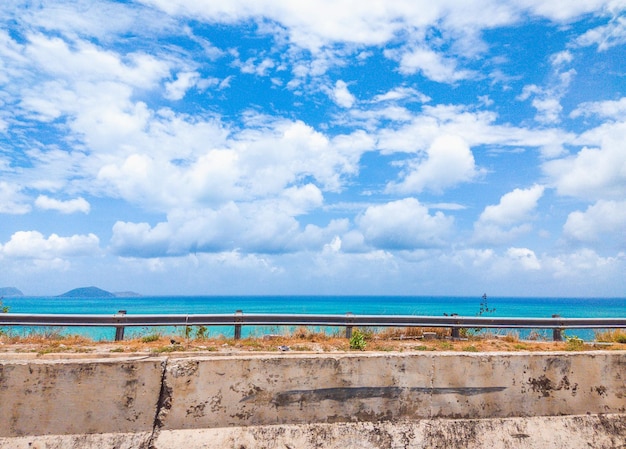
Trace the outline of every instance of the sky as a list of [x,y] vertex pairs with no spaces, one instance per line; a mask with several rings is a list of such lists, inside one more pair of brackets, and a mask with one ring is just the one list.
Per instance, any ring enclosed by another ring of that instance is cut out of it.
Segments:
[[150,295],[461,295],[626,297],[626,0],[331,0],[135,0],[3,0],[0,9],[0,286],[15,286],[28,295],[58,294],[76,287],[94,285],[110,291],[133,291]]

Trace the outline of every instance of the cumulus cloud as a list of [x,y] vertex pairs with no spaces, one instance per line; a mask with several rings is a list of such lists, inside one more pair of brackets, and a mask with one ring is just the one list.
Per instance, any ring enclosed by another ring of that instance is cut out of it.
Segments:
[[314,249],[319,250],[335,236],[347,231],[347,222],[343,220],[332,221],[325,227],[308,225],[302,228],[294,216],[309,207],[316,206],[321,199],[318,192],[312,185],[298,190],[294,189],[289,191],[280,200],[270,200],[258,203],[247,203],[237,204],[231,202],[217,209],[192,210],[188,209],[171,211],[168,215],[167,220],[152,226],[148,223],[118,222],[114,224],[111,245],[113,252],[121,256],[147,258],[180,256],[190,253],[214,253],[237,250],[254,253],[281,253]]
[[165,84],[166,93],[165,91],[165,97],[171,100],[179,100],[183,98],[188,90],[199,82],[199,72],[182,72],[177,74],[176,80]]
[[479,220],[481,222],[490,222],[499,225],[507,226],[525,220],[529,219],[529,215],[536,209],[538,200],[542,197],[544,190],[544,186],[536,185],[528,189],[515,189],[501,197],[499,204],[487,206],[481,214]]
[[436,247],[442,245],[452,228],[454,218],[445,216],[442,212],[437,212],[433,215],[429,214],[428,208],[424,207],[416,198],[406,198],[404,199],[370,207],[357,219],[358,228],[362,233],[366,242],[377,248],[393,250],[405,250]]
[[387,102],[410,101],[425,103],[429,102],[431,98],[415,89],[407,87],[397,87],[383,94],[376,95],[372,100],[373,103]]
[[602,118],[606,118],[620,120],[626,120],[626,97],[623,97],[618,100],[612,101],[613,100],[597,102],[585,102],[579,105],[570,115],[572,118],[596,116]]
[[570,60],[566,53],[560,53],[551,57],[554,68],[553,79],[548,87],[540,87],[536,85],[530,85],[524,86],[522,93],[516,99],[523,101],[532,98],[531,104],[537,111],[535,116],[535,120],[543,124],[555,124],[560,122],[562,110],[561,100],[567,91],[576,73],[574,69],[562,72],[559,71],[564,63]]
[[544,186],[536,185],[528,189],[516,189],[502,196],[498,205],[487,205],[474,225],[474,241],[478,243],[501,244],[508,242],[531,231],[532,227],[528,222],[533,218],[532,214],[537,207],[538,202],[544,191]]
[[476,166],[473,154],[469,146],[464,139],[456,136],[442,136],[435,139],[427,151],[426,157],[411,161],[408,169],[401,182],[389,184],[386,190],[403,193],[418,193],[426,189],[436,192],[441,192],[445,189],[461,183],[470,181],[478,175],[479,171]]
[[[472,71],[459,69],[458,70],[456,61],[450,58],[444,56],[428,48],[422,47],[418,47],[402,53],[399,59],[401,73],[406,74],[414,74],[420,72],[426,77],[434,81],[445,83],[451,83],[476,76]],[[393,52],[388,52],[389,56],[393,57]]]
[[401,124],[392,128],[383,126],[378,130],[376,135],[378,140],[377,147],[383,154],[392,154],[398,152],[414,153],[427,150],[433,143],[437,139],[444,136],[457,136],[463,139],[471,147],[482,145],[502,146],[511,148],[528,147],[536,147],[540,149],[542,154],[554,157],[563,153],[563,144],[573,142],[576,135],[556,129],[536,129],[520,127],[497,123],[497,115],[489,111],[473,111],[466,107],[458,105],[440,105],[433,106],[424,105],[420,113],[401,116]]
[[559,194],[569,196],[586,199],[614,199],[623,198],[626,194],[626,154],[623,150],[623,139],[626,134],[626,122],[602,125],[582,135],[580,140],[596,143],[597,147],[584,147],[574,155],[545,162],[542,167],[543,171],[547,175]]
[[84,81],[95,81],[110,80],[145,88],[153,87],[161,79],[169,75],[168,63],[148,54],[142,53],[129,54],[124,58],[114,52],[104,50],[85,40],[77,40],[72,48],[68,42],[58,37],[51,37],[36,33],[31,33],[28,37],[28,43],[24,54],[45,73],[68,79],[79,78]]
[[45,195],[41,195],[36,199],[35,204],[38,208],[46,210],[55,210],[65,214],[69,214],[77,212],[89,213],[90,209],[90,204],[85,199],[81,197],[71,200],[64,201],[51,198]]
[[331,97],[336,104],[342,107],[347,108],[351,108],[356,100],[354,96],[349,92],[347,83],[339,79],[335,84],[334,88],[332,91]]
[[3,255],[10,258],[51,259],[81,256],[93,256],[99,253],[99,240],[97,236],[91,233],[87,235],[75,235],[68,237],[61,237],[56,234],[52,234],[47,238],[38,231],[20,231],[13,234],[8,242],[0,248]]
[[626,42],[626,18],[622,16],[617,16],[608,25],[603,25],[587,31],[576,39],[576,43],[581,46],[586,46],[597,45],[599,51],[605,51],[613,47],[625,44]]
[[16,215],[25,214],[31,211],[31,206],[27,204],[25,195],[23,195],[19,186],[2,181],[0,181],[0,214],[14,214]]
[[568,237],[583,242],[592,242],[602,239],[608,239],[612,242],[620,245],[626,243],[626,235],[623,230],[626,229],[626,201],[611,201],[601,200],[588,207],[586,211],[575,211],[570,213],[563,228],[564,234]]
[[506,255],[513,261],[521,266],[525,270],[537,270],[541,269],[541,264],[535,253],[531,250],[527,248],[518,248],[512,247],[507,250]]

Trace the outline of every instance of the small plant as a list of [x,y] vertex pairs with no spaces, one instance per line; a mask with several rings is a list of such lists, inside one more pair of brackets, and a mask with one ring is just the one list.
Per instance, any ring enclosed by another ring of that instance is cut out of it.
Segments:
[[426,351],[431,349],[427,346],[423,345],[418,345],[420,346],[415,346],[411,349],[418,351]]
[[196,327],[195,339],[206,339],[207,337],[207,333],[208,329],[206,326],[202,325]]
[[574,336],[570,337],[566,336],[566,341],[567,341],[565,349],[568,351],[580,351],[584,349],[584,341],[580,338],[576,336]]
[[152,350],[152,353],[167,353],[179,351],[184,351],[184,350],[183,346],[179,345],[172,345],[168,346],[163,346]]
[[486,294],[487,293],[483,294],[479,309],[477,316],[481,316],[487,313],[493,313],[497,310],[494,308],[489,308]]
[[515,332],[508,332],[503,338],[504,341],[510,343],[514,343],[519,342],[519,334]]
[[2,299],[0,296],[0,309],[1,313],[8,313],[9,311],[9,307],[4,305],[2,301]]
[[141,338],[141,342],[144,343],[148,343],[158,341],[161,337],[162,336],[156,333],[154,333],[145,336]]
[[350,339],[349,344],[351,350],[361,350],[361,351],[365,350],[367,344],[366,337],[364,333],[358,329],[355,329]]
[[471,345],[463,348],[463,351],[466,352],[478,352],[478,350],[475,346]]

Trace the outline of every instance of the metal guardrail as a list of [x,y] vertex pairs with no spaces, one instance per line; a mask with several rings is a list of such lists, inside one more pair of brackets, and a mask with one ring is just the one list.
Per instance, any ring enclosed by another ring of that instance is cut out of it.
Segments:
[[0,313],[0,326],[108,327],[116,327],[116,340],[123,340],[124,327],[178,326],[234,326],[236,339],[241,338],[241,326],[299,326],[346,327],[346,337],[350,338],[353,327],[411,327],[448,328],[452,329],[452,337],[457,339],[461,328],[532,329],[553,329],[553,340],[562,340],[561,331],[565,329],[603,329],[626,328],[626,318],[563,318],[556,315],[550,318],[470,317],[453,315],[447,316],[382,315],[326,314],[248,314],[238,311],[233,314],[178,314],[174,315],[128,314],[123,310],[114,315],[78,314],[34,314]]

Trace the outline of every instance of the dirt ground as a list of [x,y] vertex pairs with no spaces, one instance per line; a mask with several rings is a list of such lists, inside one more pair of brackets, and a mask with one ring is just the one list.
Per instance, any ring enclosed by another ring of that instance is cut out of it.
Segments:
[[359,352],[393,352],[450,351],[469,352],[564,351],[626,350],[626,343],[619,343],[623,338],[605,342],[586,342],[576,339],[560,342],[547,341],[543,339],[523,340],[514,335],[467,335],[459,340],[453,340],[440,329],[391,329],[380,332],[359,331],[363,339],[352,341],[342,336],[311,332],[302,327],[289,335],[264,335],[237,340],[230,338],[203,338],[196,335],[165,335],[153,334],[117,342],[110,341],[96,342],[80,336],[44,335],[34,335],[23,337],[0,335],[0,359],[3,353],[29,353],[38,356],[50,354],[151,354],[155,355],[176,352],[233,354],[255,352],[299,352],[306,353]]

